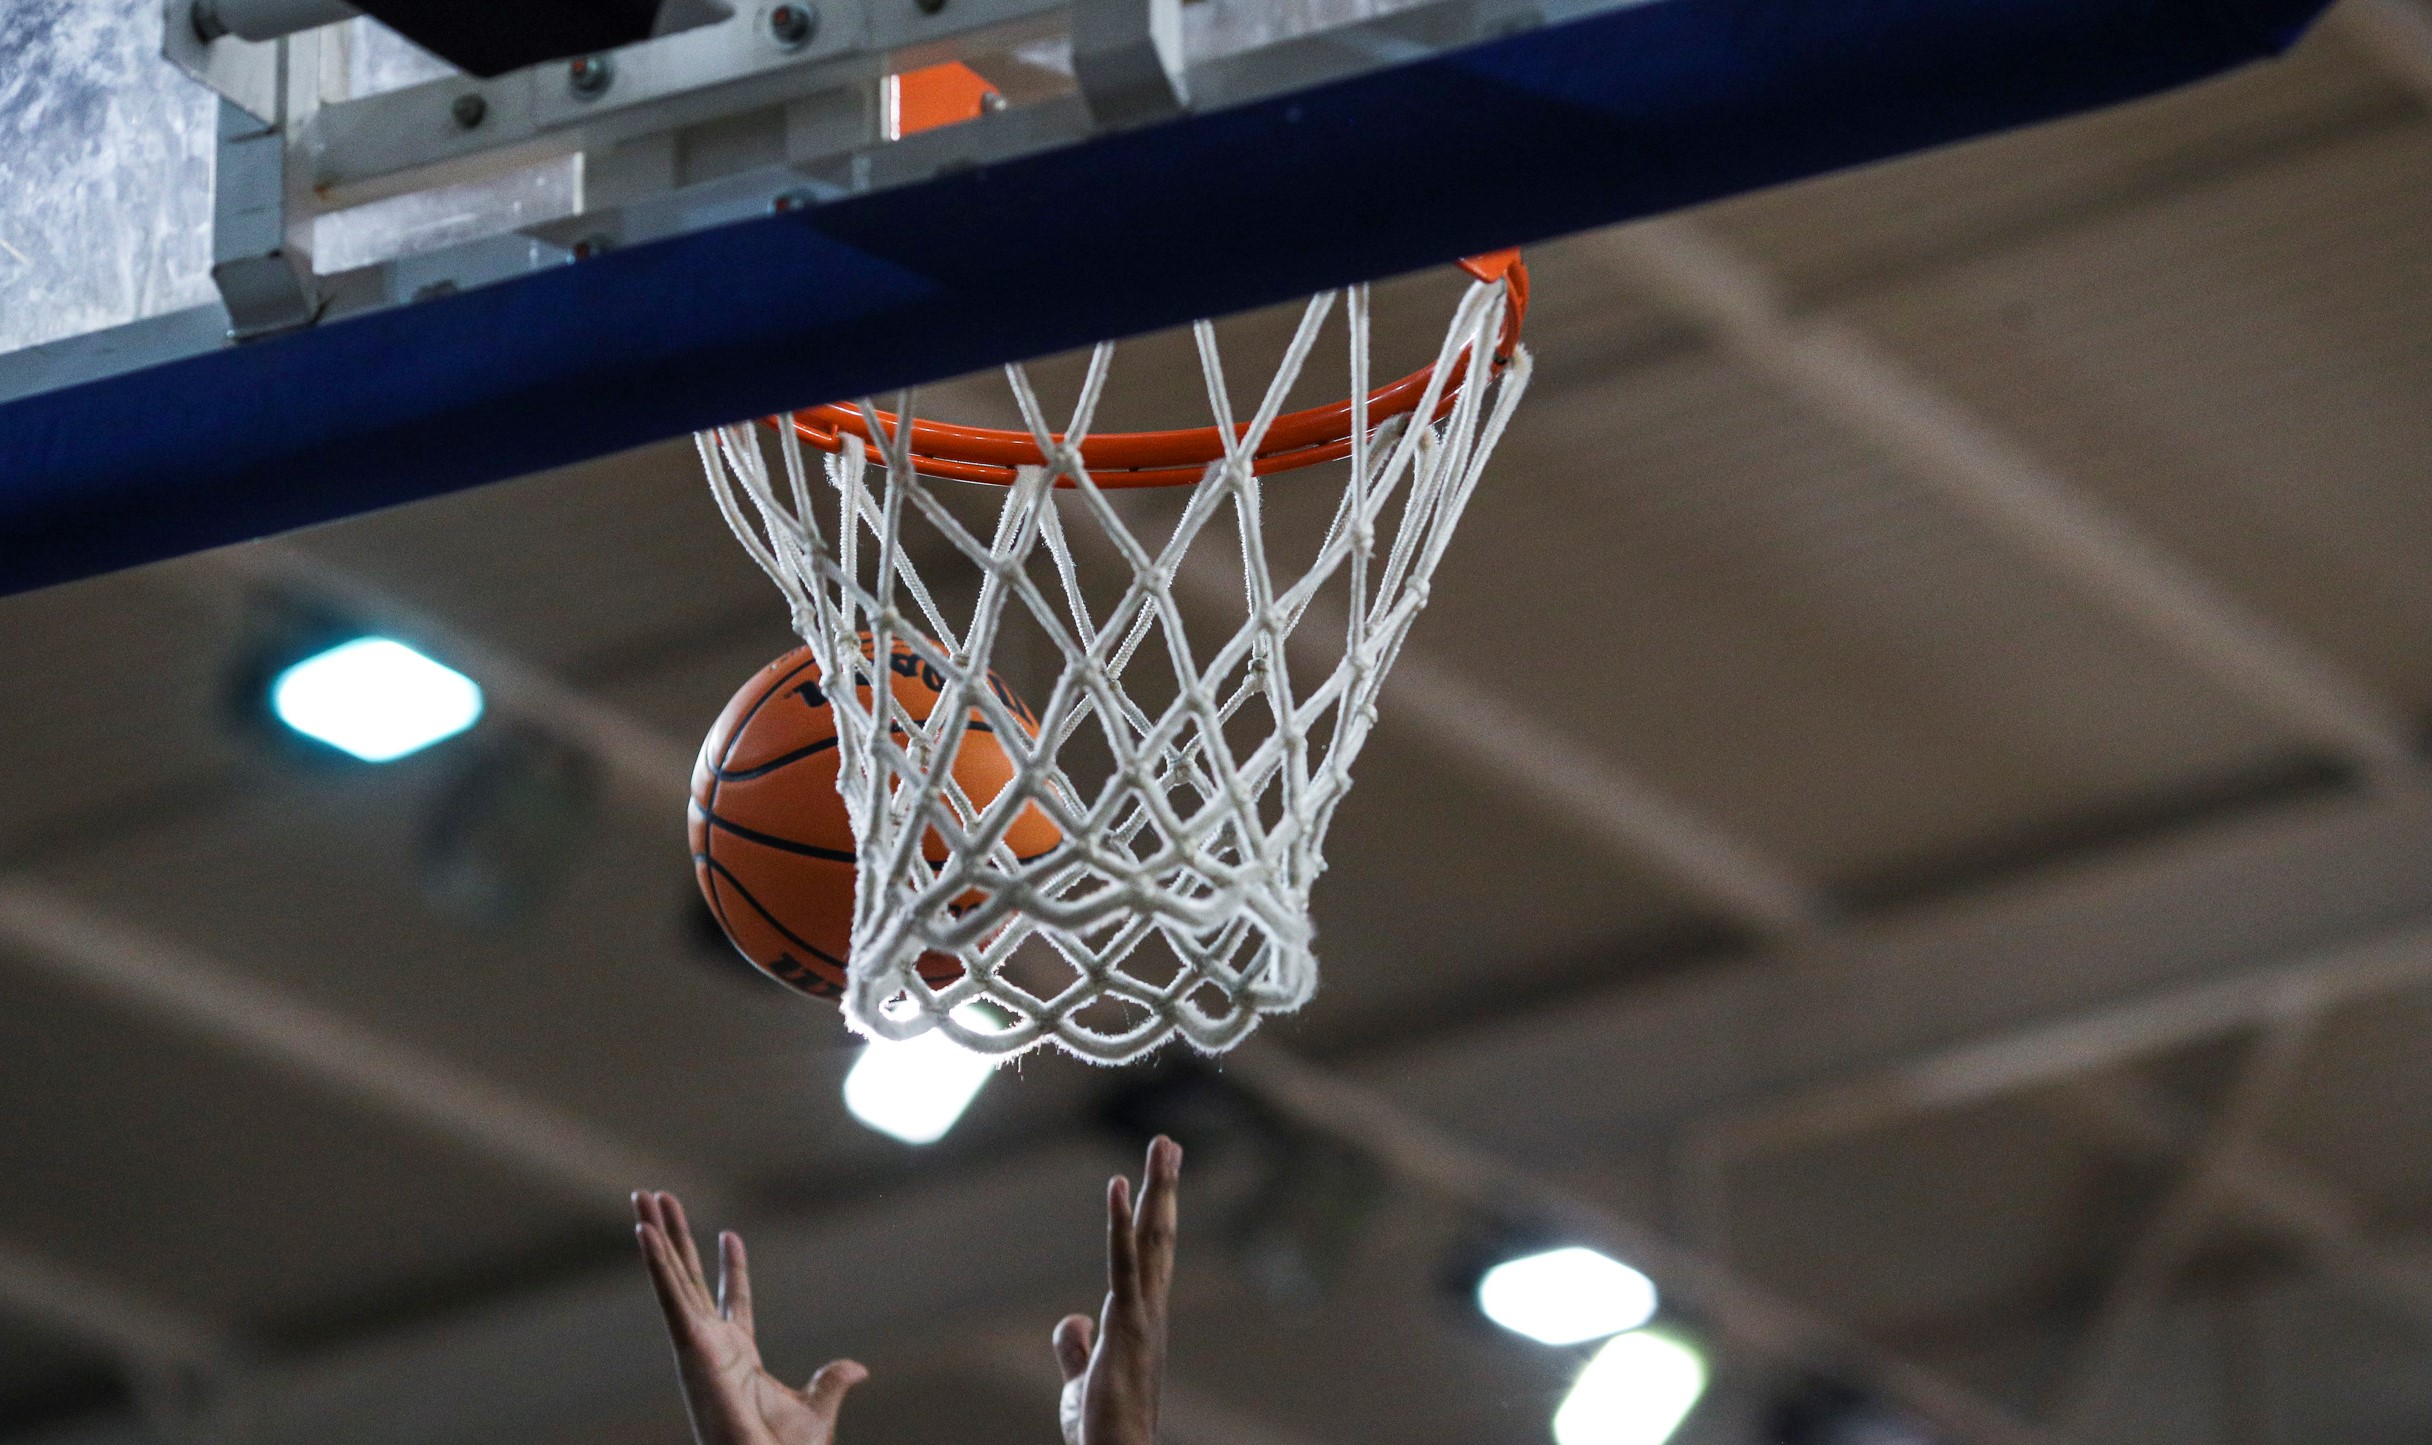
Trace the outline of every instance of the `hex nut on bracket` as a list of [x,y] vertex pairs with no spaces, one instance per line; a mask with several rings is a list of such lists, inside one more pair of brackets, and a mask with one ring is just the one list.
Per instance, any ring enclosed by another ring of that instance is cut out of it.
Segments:
[[613,82],[614,68],[611,58],[603,53],[573,58],[568,64],[568,87],[577,98],[593,98],[605,92]]
[[819,19],[816,7],[805,0],[788,0],[770,9],[766,20],[768,31],[777,44],[786,49],[798,48],[809,42],[816,32]]

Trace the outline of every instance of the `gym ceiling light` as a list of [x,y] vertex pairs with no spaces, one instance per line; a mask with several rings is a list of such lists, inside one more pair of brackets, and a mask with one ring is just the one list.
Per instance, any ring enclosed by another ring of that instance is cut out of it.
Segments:
[[367,762],[382,763],[402,758],[468,729],[482,716],[483,692],[471,679],[399,641],[366,635],[335,645],[285,667],[270,683],[271,711],[290,729]]
[[1634,1329],[1653,1317],[1657,1304],[1656,1288],[1646,1275],[1598,1251],[1571,1245],[1508,1260],[1485,1271],[1476,1288],[1477,1306],[1495,1323],[1539,1342],[1556,1346],[1577,1344]]
[[846,1077],[842,1093],[847,1110],[865,1126],[909,1144],[924,1145],[942,1138],[965,1112],[993,1071],[996,1060],[965,1048],[934,1029],[903,1042],[875,1039],[868,1043]]

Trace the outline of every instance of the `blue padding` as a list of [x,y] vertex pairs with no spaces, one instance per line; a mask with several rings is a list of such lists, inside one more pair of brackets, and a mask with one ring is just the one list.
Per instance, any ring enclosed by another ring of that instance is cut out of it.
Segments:
[[[1661,0],[1248,107],[1186,119],[1016,162],[620,252],[541,274],[0,406],[0,591],[22,590],[515,476],[746,416],[913,383],[1653,213],[2150,93],[2284,49],[2321,7],[2321,0]],[[1367,186],[1379,172],[1432,178],[1421,185]]]

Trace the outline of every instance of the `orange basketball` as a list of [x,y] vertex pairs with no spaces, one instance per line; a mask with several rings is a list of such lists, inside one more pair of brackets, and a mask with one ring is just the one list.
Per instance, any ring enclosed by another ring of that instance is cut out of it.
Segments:
[[[750,962],[782,983],[815,997],[837,998],[846,980],[855,884],[854,841],[837,781],[834,719],[817,665],[805,647],[772,662],[735,694],[706,738],[693,774],[688,820],[697,881],[727,937]],[[972,802],[984,808],[1013,777],[1013,766],[977,711],[955,757],[954,776]],[[889,663],[895,699],[917,721],[926,720],[942,693],[940,676],[898,640]],[[1035,858],[1061,843],[1060,831],[1032,804],[1016,817],[1005,837],[1018,858]],[[961,964],[944,953],[924,957],[919,972],[934,985],[959,977]],[[1035,736],[1036,722],[1029,709],[991,672],[989,688]],[[923,848],[931,863],[945,860],[944,840],[932,833]]]

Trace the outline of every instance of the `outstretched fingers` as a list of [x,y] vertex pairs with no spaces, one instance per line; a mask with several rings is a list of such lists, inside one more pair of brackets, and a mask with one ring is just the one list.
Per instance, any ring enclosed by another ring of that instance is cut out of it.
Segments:
[[754,1333],[752,1292],[745,1246],[740,1236],[732,1231],[725,1231],[719,1236],[720,1252],[719,1308],[721,1314],[748,1334]]
[[715,1317],[725,1313],[718,1296],[713,1296],[680,1201],[670,1193],[645,1191],[634,1195],[637,1230],[655,1287],[660,1291],[663,1306],[687,1315]]
[[678,1250],[689,1277],[703,1299],[710,1297],[707,1278],[688,1219],[679,1200],[675,1195],[662,1191],[657,1194],[663,1225]]
[[1115,1300],[1128,1301],[1138,1298],[1140,1290],[1140,1278],[1129,1179],[1119,1175],[1108,1181],[1108,1263],[1110,1292]]
[[1134,1228],[1136,1265],[1146,1297],[1160,1307],[1166,1299],[1173,1273],[1178,1224],[1179,1200],[1178,1178],[1182,1152],[1178,1143],[1160,1134],[1149,1146],[1142,1190]]
[[650,1196],[635,1196],[637,1220],[636,1231],[655,1295],[671,1328],[680,1331],[699,1307],[680,1255],[665,1229],[664,1221]]

